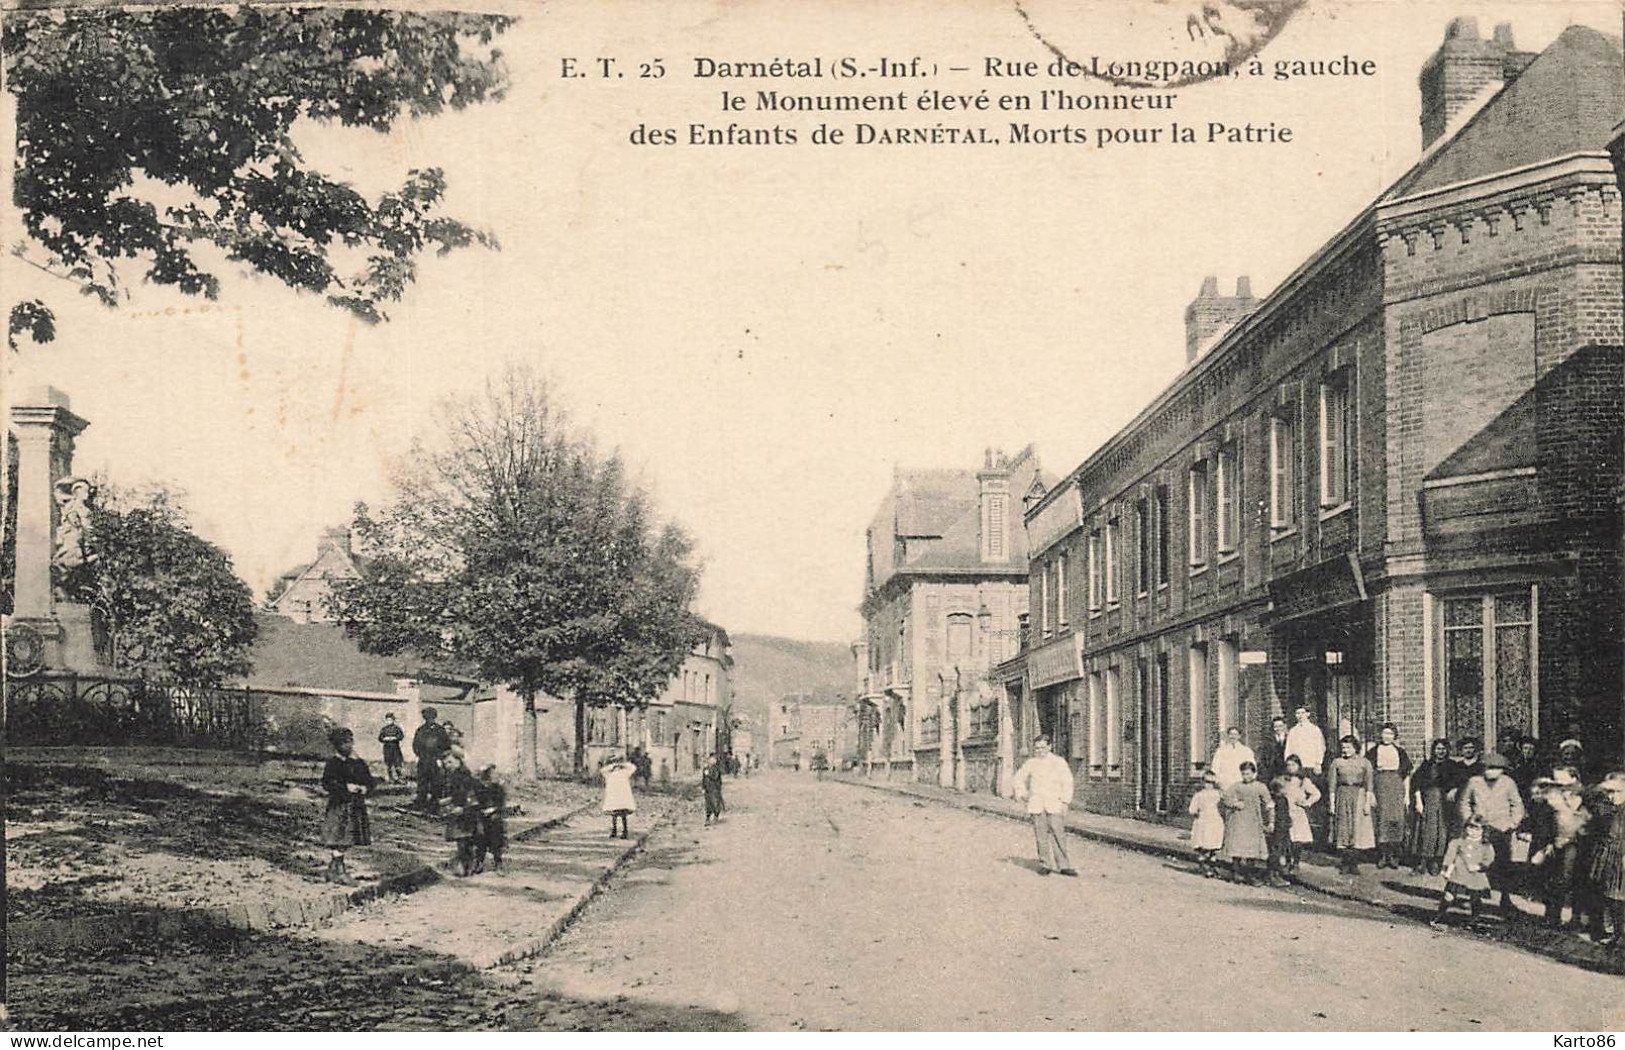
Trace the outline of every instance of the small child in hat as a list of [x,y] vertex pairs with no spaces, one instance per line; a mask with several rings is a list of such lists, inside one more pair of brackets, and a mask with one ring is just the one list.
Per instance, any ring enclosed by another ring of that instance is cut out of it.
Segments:
[[1192,845],[1197,857],[1200,871],[1203,877],[1212,878],[1218,876],[1217,857],[1224,841],[1224,820],[1220,807],[1222,793],[1218,787],[1216,776],[1211,769],[1203,773],[1203,786],[1195,794],[1189,803],[1188,812],[1195,818],[1191,832]]
[[323,827],[323,842],[332,852],[326,875],[327,880],[349,886],[355,883],[345,865],[345,855],[350,846],[370,845],[370,824],[365,798],[373,790],[375,783],[366,761],[354,755],[354,733],[349,728],[337,727],[328,736],[335,753],[325,762],[321,782],[327,795]]
[[[505,813],[507,796],[505,787],[494,764],[485,766],[481,771],[476,786],[476,795],[480,809],[482,829],[480,852],[490,857],[490,865],[493,872],[500,872],[502,858],[507,844]],[[480,867],[484,868],[482,855]]]
[[1437,914],[1431,924],[1436,928],[1444,928],[1451,906],[1459,901],[1466,900],[1471,918],[1478,919],[1481,902],[1489,896],[1490,883],[1487,873],[1495,859],[1494,850],[1484,838],[1485,823],[1481,817],[1473,816],[1465,822],[1461,837],[1454,839],[1448,844],[1443,862],[1445,884]]

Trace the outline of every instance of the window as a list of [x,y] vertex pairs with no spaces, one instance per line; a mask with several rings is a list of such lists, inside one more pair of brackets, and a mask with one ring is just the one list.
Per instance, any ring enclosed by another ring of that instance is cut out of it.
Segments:
[[653,736],[655,744],[662,745],[666,742],[666,738],[665,711],[661,710],[654,711],[654,725]]
[[1295,413],[1284,413],[1272,417],[1270,423],[1270,508],[1272,528],[1283,530],[1292,528],[1297,522],[1298,485],[1297,478],[1297,430]]
[[1189,647],[1188,688],[1190,762],[1193,768],[1199,769],[1205,766],[1207,760],[1209,734],[1206,717],[1207,711],[1207,646],[1198,644]]
[[1049,570],[1047,565],[1040,565],[1037,575],[1039,585],[1038,602],[1040,617],[1040,627],[1042,635],[1046,637],[1051,633],[1048,598],[1049,588]]
[[1347,501],[1351,458],[1350,438],[1349,385],[1347,373],[1339,373],[1320,386],[1320,502],[1323,509],[1337,508]]
[[1505,593],[1443,599],[1443,687],[1445,732],[1453,738],[1474,737],[1490,742],[1513,728],[1532,735],[1538,730],[1538,680],[1535,654],[1536,588]]
[[1239,656],[1238,645],[1234,639],[1222,639],[1217,642],[1217,694],[1216,724],[1212,735],[1216,738],[1238,723],[1239,695]]
[[1067,554],[1063,552],[1058,555],[1056,562],[1055,601],[1057,613],[1056,619],[1059,627],[1064,627],[1068,624],[1066,578]]
[[1169,545],[1170,527],[1169,490],[1166,485],[1157,485],[1154,489],[1154,508],[1153,523],[1155,535],[1154,542],[1157,581],[1159,586],[1166,586],[1169,582],[1169,572],[1170,558]]
[[1189,563],[1194,568],[1204,566],[1207,558],[1208,501],[1209,497],[1207,463],[1199,462],[1190,468],[1188,476],[1188,541]]
[[1099,530],[1094,530],[1088,537],[1087,553],[1088,565],[1088,604],[1091,612],[1098,612],[1101,606],[1101,535]]
[[1121,765],[1120,746],[1120,672],[1115,666],[1107,670],[1105,677],[1105,759],[1108,770],[1119,770]]
[[1230,445],[1221,450],[1217,458],[1217,549],[1220,554],[1233,553],[1239,545],[1240,539],[1241,505],[1241,490],[1240,459],[1235,445]]
[[1116,605],[1119,600],[1118,560],[1118,538],[1120,530],[1119,520],[1115,517],[1109,520],[1104,534],[1105,590],[1105,599],[1108,605]]
[[1151,560],[1152,549],[1150,532],[1151,520],[1147,499],[1140,499],[1135,502],[1134,524],[1136,536],[1137,552],[1135,571],[1137,593],[1142,596],[1148,592],[1152,575]]
[[1095,672],[1088,677],[1089,759],[1092,768],[1103,769],[1107,761],[1107,752],[1105,722],[1106,712],[1102,694],[1102,675]]

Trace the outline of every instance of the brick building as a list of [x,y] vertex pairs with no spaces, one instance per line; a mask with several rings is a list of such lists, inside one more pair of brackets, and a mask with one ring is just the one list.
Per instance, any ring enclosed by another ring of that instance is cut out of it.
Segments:
[[1043,482],[1038,458],[1030,446],[1011,458],[989,449],[981,470],[899,470],[869,527],[863,638],[853,649],[859,668],[862,759],[880,775],[975,789],[991,789],[1007,770],[1010,755],[1001,750],[997,698],[985,680],[988,668],[1016,652],[1019,623],[1027,609],[1027,537],[1021,525],[1021,500]]
[[1247,283],[1224,303],[1210,281],[1187,314],[1189,367],[1128,425],[1028,508],[1032,644],[994,672],[1005,685],[1017,752],[1042,731],[1078,766],[1078,797],[1093,810],[1177,814],[1224,728],[1236,725],[1256,747],[1274,714],[1307,704],[1330,739],[1350,731],[1364,740],[1390,719],[1415,755],[1429,738],[1579,732],[1593,755],[1621,752],[1620,557],[1622,303],[1620,193],[1608,152],[1625,97],[1619,40],[1572,26],[1537,57],[1516,51],[1508,26],[1483,40],[1471,20],[1458,19],[1421,75],[1423,159],[1261,301],[1240,309]]

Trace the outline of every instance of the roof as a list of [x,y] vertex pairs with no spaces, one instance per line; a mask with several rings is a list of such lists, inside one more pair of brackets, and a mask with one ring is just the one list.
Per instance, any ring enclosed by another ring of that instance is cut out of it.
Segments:
[[[1067,474],[1063,483],[1072,483],[1105,459],[1108,452],[1141,428],[1182,391],[1244,344],[1267,317],[1287,308],[1307,279],[1369,229],[1380,205],[1457,184],[1524,168],[1579,152],[1599,152],[1607,148],[1625,128],[1619,117],[1625,110],[1625,80],[1620,39],[1584,26],[1569,26],[1510,83],[1491,97],[1473,116],[1443,138],[1385,192],[1316,251],[1201,357],[1171,382],[1145,408]],[[1056,484],[1026,509],[1028,518],[1059,497],[1062,486]]]
[[1578,152],[1604,150],[1625,108],[1625,78],[1619,40],[1590,27],[1570,26],[1464,124],[1421,159],[1382,199],[1390,200],[1432,190]]
[[[1051,482],[1055,479],[1043,473],[1031,445],[1007,461],[1002,458],[982,471],[936,468],[898,470],[870,525],[871,587],[878,588],[898,574],[965,574],[1026,576],[1025,530],[1021,527],[1022,500],[1035,478]],[[987,562],[981,558],[982,527],[979,476],[991,470],[1008,476],[1006,497],[1007,533],[1010,555],[1007,561]]]
[[[251,655],[252,669],[247,681],[251,687],[325,689],[340,692],[395,693],[395,679],[415,677],[420,672],[416,661],[409,657],[376,655],[362,652],[338,625],[318,623],[299,623],[276,614],[256,613],[258,631]],[[460,695],[467,690],[447,685],[426,685],[420,689],[424,700]]]

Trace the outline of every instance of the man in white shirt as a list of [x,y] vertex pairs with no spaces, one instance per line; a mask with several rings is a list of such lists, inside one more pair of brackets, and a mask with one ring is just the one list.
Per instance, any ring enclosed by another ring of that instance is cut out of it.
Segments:
[[1326,753],[1326,738],[1322,729],[1312,719],[1308,706],[1299,705],[1294,711],[1296,723],[1287,734],[1285,751],[1287,756],[1295,756],[1299,759],[1304,773],[1321,793],[1323,797],[1307,813],[1316,842],[1323,840],[1327,823],[1326,814],[1326,785],[1323,769]]
[[1296,724],[1288,732],[1286,740],[1286,755],[1297,756],[1304,770],[1318,775],[1322,773],[1327,741],[1321,728],[1313,722],[1308,707],[1300,706],[1295,709]]
[[1210,762],[1210,768],[1214,774],[1219,788],[1223,791],[1242,780],[1241,765],[1246,762],[1257,764],[1255,754],[1251,748],[1242,743],[1242,735],[1240,729],[1232,726],[1226,731],[1225,738],[1216,749]]
[[1027,810],[1033,822],[1041,874],[1047,876],[1054,870],[1065,876],[1077,876],[1077,872],[1071,865],[1065,846],[1065,815],[1072,799],[1074,787],[1072,771],[1065,760],[1051,751],[1049,741],[1041,737],[1034,742],[1034,754],[1017,771],[1015,777],[1015,798],[1027,801]]

